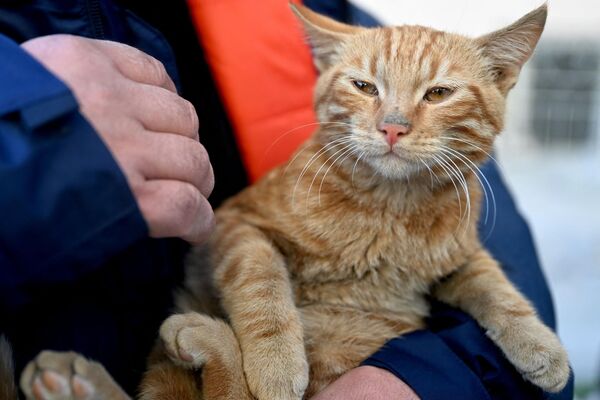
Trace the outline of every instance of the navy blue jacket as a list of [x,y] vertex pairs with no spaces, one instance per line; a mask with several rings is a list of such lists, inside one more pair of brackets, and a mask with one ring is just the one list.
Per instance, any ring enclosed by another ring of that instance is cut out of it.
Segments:
[[[184,3],[167,7],[179,10],[177,25],[187,26],[186,36],[168,26],[161,26],[176,53],[161,34],[132,13],[109,1],[71,0],[38,0],[34,1],[5,1],[0,8],[0,329],[13,343],[18,369],[42,349],[75,350],[101,361],[124,387],[132,393],[144,369],[144,363],[159,326],[172,305],[171,291],[182,280],[182,258],[187,246],[176,240],[155,240],[147,238],[147,227],[123,176],[104,144],[81,114],[69,89],[20,49],[17,43],[40,35],[62,33],[115,40],[132,45],[162,60],[184,95],[195,103],[206,131],[223,133],[207,140],[217,179],[217,201],[241,188],[246,179],[238,176],[228,179],[233,167],[241,168],[222,109],[204,62],[182,58],[191,49],[181,45],[196,40],[190,23],[181,16],[185,10]],[[386,368],[407,382],[424,399],[572,399],[572,383],[560,394],[549,397],[523,380],[469,316],[441,304],[435,304],[428,329],[393,340],[364,363]],[[496,227],[480,226],[487,248],[499,259],[511,280],[527,295],[547,325],[555,326],[551,299],[526,225],[517,210],[494,164],[488,164],[484,170],[494,189],[498,206]],[[306,5],[342,20],[373,24],[367,15],[341,1],[307,0]],[[158,26],[168,18],[161,9],[154,14],[132,0],[126,3],[147,18]],[[179,60],[181,80],[174,64]],[[216,115],[224,116],[221,121],[214,121]]]

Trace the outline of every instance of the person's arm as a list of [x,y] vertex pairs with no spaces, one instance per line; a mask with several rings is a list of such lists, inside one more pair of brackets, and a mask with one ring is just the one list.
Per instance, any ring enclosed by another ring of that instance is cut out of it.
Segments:
[[0,36],[0,153],[0,305],[19,303],[19,292],[27,285],[51,281],[70,280],[94,268],[148,234],[154,237],[178,236],[193,241],[201,241],[212,227],[213,215],[206,199],[213,186],[212,172],[205,150],[197,141],[197,121],[193,108],[176,94],[173,84],[157,61],[128,46],[63,35],[53,35],[32,40],[20,46]]
[[124,176],[101,140],[90,125],[78,112],[78,105],[70,90],[15,43],[0,36],[0,117],[0,226],[0,294],[3,305],[17,300],[12,292],[27,281],[70,279],[82,269],[91,269],[145,235],[147,230]]

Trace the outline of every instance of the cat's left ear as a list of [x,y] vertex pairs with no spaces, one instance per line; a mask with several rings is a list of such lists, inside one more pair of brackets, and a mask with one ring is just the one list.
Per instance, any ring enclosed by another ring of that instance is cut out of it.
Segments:
[[543,4],[542,6],[531,12],[509,26],[476,39],[477,43],[483,51],[484,56],[491,62],[490,68],[495,80],[501,92],[506,95],[511,88],[516,84],[520,70],[524,64],[531,56],[536,46],[544,28],[547,16],[547,5]]
[[330,18],[317,13],[302,5],[290,3],[290,7],[303,25],[313,51],[314,62],[318,70],[322,71],[326,69],[334,63],[340,47],[343,42],[364,28],[356,27],[338,22]]

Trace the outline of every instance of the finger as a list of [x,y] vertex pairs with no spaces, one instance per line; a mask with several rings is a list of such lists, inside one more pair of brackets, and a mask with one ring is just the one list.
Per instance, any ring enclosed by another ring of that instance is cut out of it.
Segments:
[[[143,140],[144,145],[135,147],[137,153],[135,157],[138,169],[147,180],[175,180],[188,183],[195,187],[207,199],[214,187],[214,177],[208,154],[203,145],[194,140],[176,135],[165,133],[145,132],[139,136],[139,143]],[[146,135],[142,139],[141,135]]]
[[158,87],[147,85],[140,85],[132,84],[129,106],[133,115],[147,130],[180,134],[198,140],[198,129],[199,123],[196,111],[193,105],[188,101],[174,93]]
[[175,84],[169,76],[163,64],[153,57],[135,48],[122,43],[104,40],[95,40],[98,49],[111,59],[117,68],[123,75],[132,80],[138,82],[161,87],[175,93],[176,89]]
[[138,201],[142,214],[148,223],[150,236],[155,238],[168,237],[179,237],[193,243],[200,243],[206,240],[214,226],[214,214],[209,203],[193,185],[183,182],[164,180],[155,180],[146,182],[138,188]]

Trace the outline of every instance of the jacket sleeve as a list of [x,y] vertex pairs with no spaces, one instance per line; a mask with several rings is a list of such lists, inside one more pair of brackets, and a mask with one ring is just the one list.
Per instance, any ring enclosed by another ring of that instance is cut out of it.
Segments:
[[93,269],[146,235],[147,228],[123,175],[106,147],[90,125],[78,111],[78,104],[69,89],[12,41],[0,34],[0,160],[0,306],[13,306],[26,298],[26,292],[42,282],[71,280]]
[[[371,365],[387,369],[411,386],[420,397],[427,400],[444,399],[573,399],[573,376],[565,389],[560,393],[552,395],[545,393],[522,379],[520,375],[488,337],[473,318],[460,311],[440,303],[434,303],[427,330],[414,332],[389,342],[375,354],[365,361],[364,365]],[[492,186],[496,201],[496,219],[491,206],[487,223],[480,223],[480,234],[485,245],[502,265],[509,278],[534,305],[543,321],[555,329],[554,311],[548,287],[540,267],[528,226],[519,213],[497,169],[492,163],[488,163],[482,170]]]

